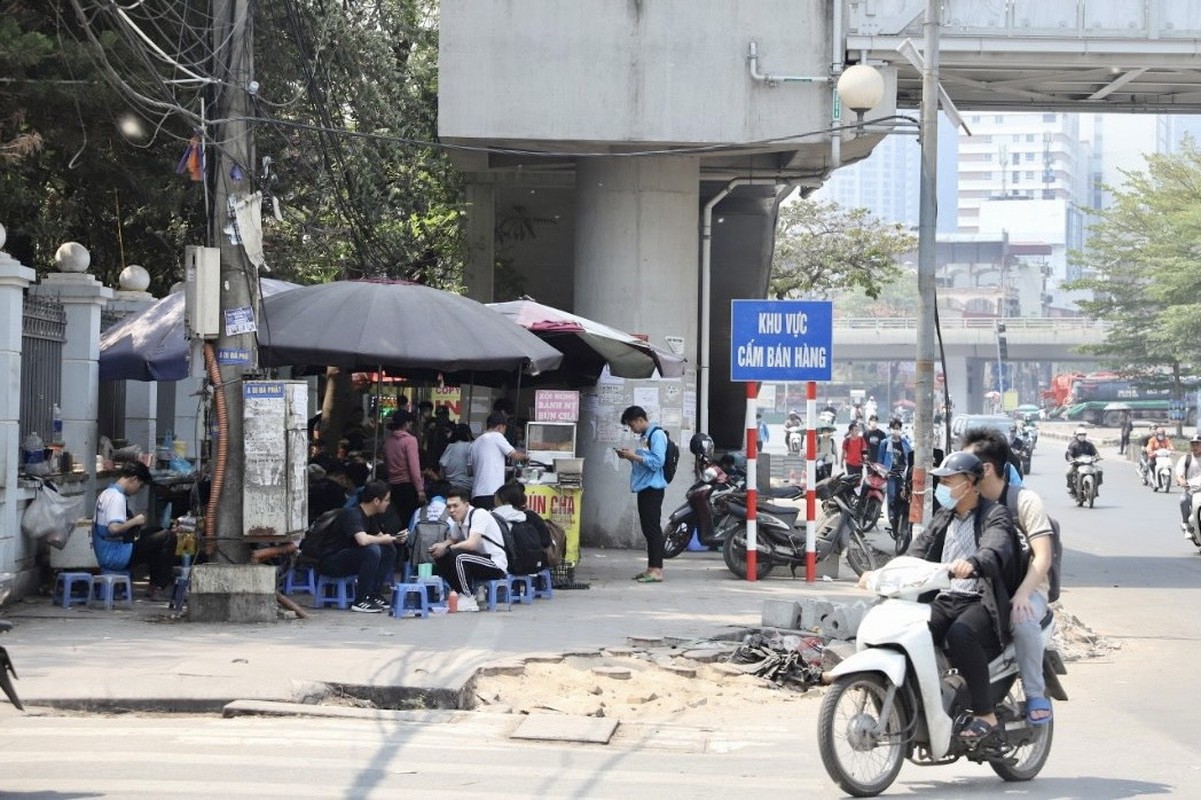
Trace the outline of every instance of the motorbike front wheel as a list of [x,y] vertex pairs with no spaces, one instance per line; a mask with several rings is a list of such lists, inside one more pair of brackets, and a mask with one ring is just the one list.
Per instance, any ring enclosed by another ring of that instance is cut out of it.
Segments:
[[[1043,725],[1032,726],[1027,723],[1028,727],[1019,733],[1027,738],[1009,754],[1005,760],[989,761],[990,766],[997,775],[1007,782],[1022,782],[1031,780],[1039,773],[1049,757],[1053,736],[1054,719]],[[1014,718],[1022,720],[1025,716],[1025,700],[1019,701],[1020,689],[1015,686],[1006,698],[1004,704],[1011,712]]]
[[[745,524],[730,532],[723,543],[723,558],[730,571],[740,579],[746,579],[748,571],[747,566],[747,537]],[[762,552],[758,547],[755,574],[757,580],[765,579],[772,570],[773,566],[770,554]]]
[[852,531],[848,540],[846,554],[847,562],[858,576],[862,576],[866,572],[876,569],[875,559],[871,547],[860,533]]
[[664,557],[669,559],[677,556],[686,550],[692,536],[692,527],[685,520],[674,524],[669,521],[663,528],[664,548]]
[[819,752],[826,771],[842,790],[855,797],[869,797],[878,795],[890,786],[898,774],[909,749],[904,735],[909,725],[909,713],[896,698],[886,718],[879,718],[887,691],[886,679],[878,673],[857,673],[839,677],[823,697],[819,718]]
[[895,516],[892,522],[892,530],[894,541],[894,552],[896,556],[904,555],[910,545],[912,538],[912,523],[909,521],[907,508]]

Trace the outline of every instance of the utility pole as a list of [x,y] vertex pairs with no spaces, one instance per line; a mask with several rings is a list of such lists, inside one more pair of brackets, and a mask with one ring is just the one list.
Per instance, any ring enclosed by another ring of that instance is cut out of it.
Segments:
[[227,413],[227,430],[223,432],[227,447],[223,486],[217,509],[216,531],[217,541],[216,563],[246,564],[249,559],[249,546],[241,539],[244,532],[242,487],[244,482],[243,421],[243,375],[257,369],[258,356],[254,330],[245,331],[247,321],[258,321],[257,278],[240,245],[233,213],[233,203],[249,194],[255,161],[252,131],[249,123],[253,73],[253,27],[249,0],[215,0],[213,7],[213,30],[215,94],[214,154],[215,174],[210,242],[216,242],[221,254],[220,333],[216,344]]
[[937,128],[939,69],[938,41],[940,20],[939,0],[927,0],[925,15],[925,40],[922,77],[922,98],[920,120],[921,167],[920,180],[918,282],[919,302],[917,321],[917,350],[915,368],[915,432],[917,440],[914,476],[914,502],[918,502],[917,492],[922,491],[920,498],[922,507],[921,520],[923,525],[930,519],[932,494],[930,487],[935,438],[933,426],[936,292],[935,282],[936,264],[936,204]]

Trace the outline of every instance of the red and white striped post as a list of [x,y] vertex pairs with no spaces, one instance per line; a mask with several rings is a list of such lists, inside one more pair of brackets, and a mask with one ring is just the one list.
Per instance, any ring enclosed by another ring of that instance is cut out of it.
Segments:
[[759,383],[749,382],[746,385],[747,398],[746,411],[746,454],[747,461],[746,498],[747,518],[746,539],[746,581],[757,581],[757,441],[758,427],[756,419],[756,408]]
[[806,453],[806,582],[813,583],[816,578],[816,459],[817,446],[816,382],[808,381],[806,389],[806,416],[807,420]]

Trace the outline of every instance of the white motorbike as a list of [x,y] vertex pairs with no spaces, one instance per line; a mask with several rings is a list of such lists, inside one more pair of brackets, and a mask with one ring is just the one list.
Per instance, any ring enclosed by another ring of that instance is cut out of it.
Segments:
[[794,428],[785,426],[785,440],[786,448],[789,454],[795,456],[801,455],[804,447],[805,435],[805,428]]
[[1152,466],[1152,472],[1154,479],[1152,486],[1153,491],[1163,491],[1169,494],[1173,479],[1173,470],[1174,450],[1167,448],[1160,448],[1155,451]]
[[[1028,781],[1038,774],[1049,756],[1053,735],[1053,720],[1038,726],[1027,722],[1024,696],[1017,681],[1018,669],[1012,643],[990,665],[990,686],[999,722],[998,731],[979,741],[964,741],[957,735],[971,718],[965,710],[970,704],[966,684],[942,651],[935,647],[928,626],[930,607],[916,599],[926,593],[951,586],[947,566],[901,555],[870,575],[869,586],[882,599],[865,615],[857,631],[857,651],[828,674],[833,682],[823,699],[819,719],[819,750],[828,775],[849,795],[871,797],[885,791],[896,779],[905,758],[921,766],[949,764],[963,757],[975,763],[986,763],[1005,781]],[[1067,674],[1060,657],[1049,645],[1054,623],[1050,613],[1043,621],[1044,665],[1048,696],[1068,700],[1057,675]]]
[[1188,536],[1196,547],[1201,548],[1201,474],[1188,480],[1187,485],[1190,496],[1191,505],[1187,531]]
[[1100,460],[1099,456],[1080,455],[1073,459],[1072,464],[1074,468],[1073,481],[1073,495],[1078,508],[1086,504],[1092,509],[1102,480],[1102,473],[1097,464]]

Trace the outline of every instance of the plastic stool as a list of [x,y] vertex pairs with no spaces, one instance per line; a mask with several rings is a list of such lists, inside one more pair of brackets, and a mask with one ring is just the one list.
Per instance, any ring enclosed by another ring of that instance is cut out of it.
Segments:
[[[92,606],[100,602],[106,610],[112,610],[119,599],[128,608],[133,608],[133,599],[131,578],[128,573],[103,573],[99,575],[92,576],[91,588],[88,605]],[[117,588],[121,588],[125,591],[123,598],[118,598]]]
[[[426,587],[427,595],[427,599],[431,606],[438,605],[443,605],[447,604],[450,589],[448,584],[441,578],[437,576],[430,576],[426,577],[418,577],[404,582],[409,583],[420,584]],[[430,587],[434,588],[434,598],[430,599]]]
[[429,606],[426,583],[395,583],[393,589],[391,615],[396,618],[401,618],[407,615],[429,618]]
[[539,599],[553,599],[554,594],[553,585],[553,575],[551,569],[544,569],[531,577],[533,584],[533,597]]
[[317,595],[317,581],[316,566],[295,566],[289,572],[285,578],[283,594],[288,595],[297,594],[302,592],[312,595]]
[[[87,604],[90,597],[93,574],[85,572],[61,572],[57,575],[52,597],[52,604],[60,604],[64,609],[76,604]],[[76,588],[81,589],[77,594]]]
[[[511,608],[512,602],[512,595],[511,586],[507,577],[505,578],[490,580],[480,584],[486,588],[486,607],[488,611],[495,611],[498,602],[503,602]],[[503,600],[498,596],[503,592],[504,596]]]
[[342,610],[348,609],[355,599],[355,585],[357,580],[357,576],[335,577],[319,575],[316,581],[315,591],[313,597],[312,608],[322,608],[329,605],[333,605]]
[[511,603],[524,604],[532,604],[534,599],[534,584],[532,576],[526,575],[508,575]]

